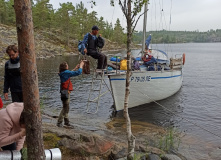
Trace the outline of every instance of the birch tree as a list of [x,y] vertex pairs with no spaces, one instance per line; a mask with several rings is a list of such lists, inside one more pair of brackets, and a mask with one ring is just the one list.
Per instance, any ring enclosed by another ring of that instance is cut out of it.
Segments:
[[[146,11],[142,11],[144,12],[140,14],[141,11],[143,6],[149,1],[147,0],[118,0],[120,6],[123,13],[126,18],[127,24],[127,64],[126,83],[125,97],[124,104],[124,116],[126,120],[127,131],[128,147],[128,152],[127,159],[129,160],[133,160],[134,155],[135,143],[135,137],[132,133],[131,128],[131,122],[128,111],[128,106],[130,90],[130,86],[131,68],[131,43],[132,35],[134,31],[138,21],[140,18]],[[111,5],[114,5],[114,0],[111,0]]]
[[18,45],[20,58],[21,68],[22,87],[23,91],[24,109],[26,116],[25,115],[26,133],[26,137],[28,156],[28,160],[43,160],[45,159],[43,143],[42,130],[42,126],[39,97],[38,80],[36,60],[35,54],[34,37],[33,25],[31,5],[31,0],[14,0],[14,7],[16,15],[16,24],[18,39]]

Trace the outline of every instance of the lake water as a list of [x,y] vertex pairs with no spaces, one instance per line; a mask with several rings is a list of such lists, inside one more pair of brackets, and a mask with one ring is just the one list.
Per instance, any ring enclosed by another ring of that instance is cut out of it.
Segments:
[[[179,92],[172,96],[164,100],[158,102],[174,113],[173,115],[156,104],[152,103],[136,107],[129,110],[132,121],[133,120],[143,121],[153,123],[165,127],[173,126],[185,134],[180,150],[180,151],[186,155],[190,155],[188,159],[208,159],[208,153],[221,146],[221,63],[221,43],[185,43],[187,44],[153,45],[152,48],[162,49],[171,55],[186,53],[186,61],[183,74],[183,85]],[[71,93],[70,114],[71,123],[72,121],[75,127],[84,128],[100,132],[106,129],[104,123],[109,122],[111,119],[113,108],[112,109],[113,101],[111,95],[107,94],[101,98],[99,110],[97,114],[87,114],[86,111],[87,100],[90,88],[90,83],[86,83],[91,80],[91,75],[84,75],[72,78],[72,82],[74,82],[74,92]],[[42,101],[44,104],[44,112],[52,116],[58,116],[62,106],[60,99],[59,89],[60,81],[58,74],[58,69],[60,62],[67,61],[70,69],[74,68],[78,62],[78,56],[67,56],[65,57],[58,57],[45,60],[37,60],[38,69],[40,94]],[[186,121],[185,118],[194,123],[219,136],[218,137]],[[3,83],[4,70],[1,69],[1,78]],[[122,116],[121,111],[116,116]],[[133,51],[136,55],[139,51]],[[95,106],[92,106],[92,110],[95,110]]]

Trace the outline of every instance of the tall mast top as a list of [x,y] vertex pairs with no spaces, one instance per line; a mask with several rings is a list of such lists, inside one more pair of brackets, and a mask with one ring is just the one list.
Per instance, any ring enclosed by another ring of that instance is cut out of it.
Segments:
[[144,10],[144,14],[143,27],[143,34],[142,47],[142,52],[143,54],[145,50],[145,46],[146,32],[147,18],[147,17],[148,3],[148,1],[145,5]]

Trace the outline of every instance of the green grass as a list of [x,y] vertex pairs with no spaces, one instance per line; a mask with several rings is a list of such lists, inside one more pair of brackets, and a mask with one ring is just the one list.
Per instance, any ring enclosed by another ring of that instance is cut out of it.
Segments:
[[44,102],[46,98],[46,95],[43,95],[43,97],[40,97],[40,109],[42,113],[45,108]]
[[166,132],[166,135],[162,136],[159,141],[158,146],[161,149],[167,152],[171,150],[177,150],[179,147],[181,140],[180,133],[173,128],[168,128]]

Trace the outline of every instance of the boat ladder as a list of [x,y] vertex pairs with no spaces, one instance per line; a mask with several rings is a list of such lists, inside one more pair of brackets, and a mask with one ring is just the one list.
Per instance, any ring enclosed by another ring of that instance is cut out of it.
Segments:
[[[94,73],[93,74],[92,82],[91,83],[91,87],[88,99],[87,107],[86,112],[90,114],[96,114],[98,112],[99,104],[100,97],[107,93],[109,91],[111,92],[104,80],[104,76],[106,71],[106,69],[95,69]],[[96,103],[96,111],[94,112],[90,112],[91,104],[92,103]],[[102,93],[101,92],[103,84],[105,84],[107,86],[108,90]],[[92,99],[92,94],[95,94],[96,96],[97,97]]]

